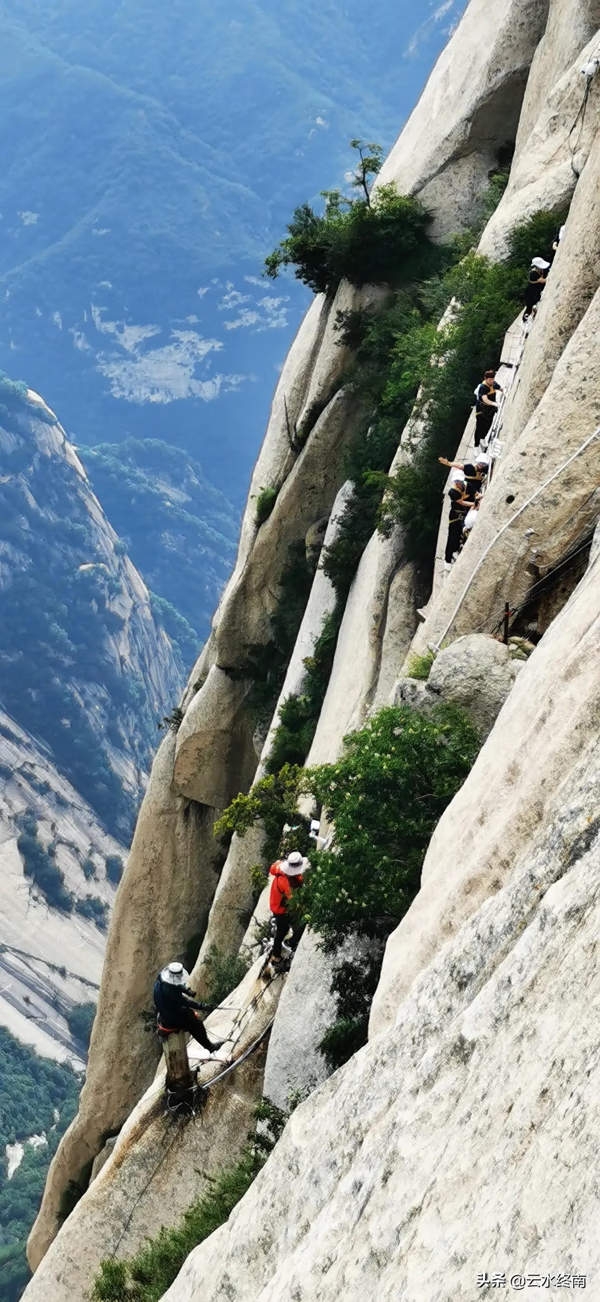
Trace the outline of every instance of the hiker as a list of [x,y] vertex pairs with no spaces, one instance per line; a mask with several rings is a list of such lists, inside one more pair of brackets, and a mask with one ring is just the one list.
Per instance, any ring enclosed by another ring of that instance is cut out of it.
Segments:
[[471,530],[477,520],[480,502],[476,501],[471,506],[465,517],[463,525],[463,532],[461,548],[468,539]]
[[489,456],[485,453],[478,453],[473,463],[452,462],[444,457],[439,456],[438,461],[452,470],[451,481],[452,486],[460,487],[462,484],[463,496],[474,502],[483,489],[485,478],[488,474],[489,464]]
[[206,1011],[207,1007],[196,1000],[193,992],[187,984],[189,975],[180,962],[172,962],[161,971],[155,983],[153,995],[157,1016],[157,1026],[160,1033],[165,1034],[181,1031],[186,1031],[203,1047],[211,1053],[222,1047],[222,1042],[212,1043],[208,1036],[199,1012]]
[[[288,907],[293,891],[303,883],[303,873],[311,867],[309,861],[299,851],[291,851],[286,859],[275,862],[270,869],[272,879],[270,895],[270,908],[276,924],[276,931],[270,961],[276,965],[282,962],[282,945],[289,929]],[[297,927],[291,939],[291,948],[295,949],[300,939],[301,932]]]
[[463,485],[456,483],[450,487],[449,494],[451,503],[449,517],[449,525],[445,556],[445,565],[449,568],[456,554],[460,549],[462,540],[464,520],[468,511],[473,504],[464,494]]
[[540,257],[535,257],[532,261],[529,273],[529,278],[525,293],[525,309],[522,320],[527,323],[530,316],[535,316],[537,309],[547,278],[547,272],[550,267],[550,263]]
[[552,259],[552,263],[554,262],[554,258],[558,250],[558,248],[563,236],[565,228],[565,224],[562,224],[558,232],[557,236],[553,243],[552,247],[553,253]]
[[497,394],[504,391],[495,379],[495,372],[492,368],[485,372],[483,382],[475,389],[476,405],[475,446],[477,447],[486,440],[490,432],[494,417],[498,410],[496,399]]

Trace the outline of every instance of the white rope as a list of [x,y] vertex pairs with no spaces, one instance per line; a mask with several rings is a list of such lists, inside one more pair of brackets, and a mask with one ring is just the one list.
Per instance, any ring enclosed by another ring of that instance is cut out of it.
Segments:
[[560,466],[505,523],[490,542],[484,551],[473,571],[456,605],[452,615],[438,641],[434,646],[438,652],[449,631],[476,575],[490,552],[504,532],[517,520],[542,492],[572,464],[600,434],[600,426],[598,426],[579,448]]

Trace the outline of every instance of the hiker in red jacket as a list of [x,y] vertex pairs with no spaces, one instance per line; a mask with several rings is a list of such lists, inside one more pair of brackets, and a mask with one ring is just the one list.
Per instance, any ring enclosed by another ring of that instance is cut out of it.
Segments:
[[[270,908],[276,923],[276,933],[270,960],[276,965],[282,962],[282,945],[289,928],[288,906],[293,890],[302,885],[304,872],[310,867],[310,862],[297,851],[292,851],[286,859],[278,861],[271,866],[270,873],[272,879],[270,897]],[[292,936],[291,947],[295,948],[300,938],[299,933]]]

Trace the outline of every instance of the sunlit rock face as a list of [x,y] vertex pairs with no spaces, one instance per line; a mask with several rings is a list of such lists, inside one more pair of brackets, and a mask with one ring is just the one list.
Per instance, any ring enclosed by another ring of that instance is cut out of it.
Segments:
[[[327,1081],[317,1045],[334,1015],[330,967],[311,936],[303,939],[271,1029],[264,1085],[282,1103],[298,1083],[311,1094],[295,1111],[272,1158],[227,1223],[192,1253],[168,1294],[169,1302],[266,1302],[284,1295],[311,1300],[376,1297],[452,1302],[476,1294],[479,1271],[593,1273],[598,1258],[593,1160],[598,1122],[592,1068],[600,1046],[597,1029],[597,849],[600,585],[597,547],[584,577],[561,594],[528,661],[515,662],[493,636],[507,603],[524,608],[538,581],[576,552],[583,568],[600,512],[597,424],[599,278],[596,263],[597,87],[592,85],[574,177],[564,139],[582,88],[577,62],[595,47],[594,6],[575,6],[569,40],[565,5],[506,0],[492,13],[486,0],[472,0],[380,175],[428,204],[439,240],[469,223],[490,173],[518,142],[506,195],[482,236],[481,251],[503,257],[515,224],[546,203],[573,198],[563,238],[504,413],[503,447],[470,540],[428,600],[400,529],[371,536],[343,610],[333,667],[308,762],[335,762],[347,733],[390,699],[419,708],[436,697],[472,708],[485,740],[472,772],[438,824],[426,855],[420,891],[388,944],[371,1016],[371,1042]],[[156,760],[109,939],[109,957],[81,1109],[55,1160],[29,1253],[39,1263],[56,1231],[63,1189],[104,1149],[106,1135],[122,1126],[152,1075],[156,1060],[137,1023],[154,972],[166,958],[202,945],[193,978],[201,985],[208,940],[233,955],[245,935],[252,903],[248,868],[262,850],[262,830],[218,848],[211,828],[224,803],[260,775],[273,730],[259,734],[248,708],[247,648],[267,648],[289,549],[320,539],[344,488],[346,451],[358,424],[334,327],[334,303],[317,297],[306,316],[281,375],[246,508],[236,566],[213,621],[212,633],[183,693],[178,733],[167,738]],[[288,690],[302,691],[302,664],[332,598],[317,573],[288,673]],[[29,1289],[29,1296],[58,1298],[60,1235]],[[99,1245],[95,1206],[117,1148],[82,1201],[81,1216]],[[410,654],[439,652],[427,685],[410,679]],[[69,1221],[61,1232],[75,1277],[81,1266]],[[349,286],[340,287],[337,305],[360,305]],[[411,454],[405,431],[398,430],[398,463]],[[107,1065],[116,1050],[122,1067],[116,1080]],[[409,425],[416,439],[422,416],[417,410]],[[266,921],[264,894],[254,917]]]

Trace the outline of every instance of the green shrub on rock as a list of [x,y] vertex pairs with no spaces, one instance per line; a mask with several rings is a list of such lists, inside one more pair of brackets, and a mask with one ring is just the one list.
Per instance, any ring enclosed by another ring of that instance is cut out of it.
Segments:
[[107,1260],[102,1263],[92,1291],[92,1302],[158,1302],[173,1282],[191,1251],[224,1223],[255,1179],[281,1135],[287,1118],[286,1114],[264,1099],[256,1110],[256,1118],[261,1124],[260,1131],[249,1136],[248,1144],[238,1160],[212,1180],[210,1190],[189,1207],[179,1225],[170,1229],[162,1228],[154,1238],[146,1241],[134,1258],[124,1261]]
[[260,526],[268,519],[273,510],[277,497],[277,489],[268,486],[262,488],[259,493],[256,500],[255,515],[257,525]]
[[306,784],[336,827],[333,849],[314,854],[314,868],[305,885],[303,905],[309,925],[322,936],[327,946],[335,950],[346,937],[355,934],[377,937],[387,935],[400,921],[418,890],[423,859],[432,834],[440,816],[465,779],[480,746],[477,732],[466,714],[455,706],[441,705],[426,716],[405,707],[383,707],[362,730],[346,737],[344,753],[338,762],[307,771]]

